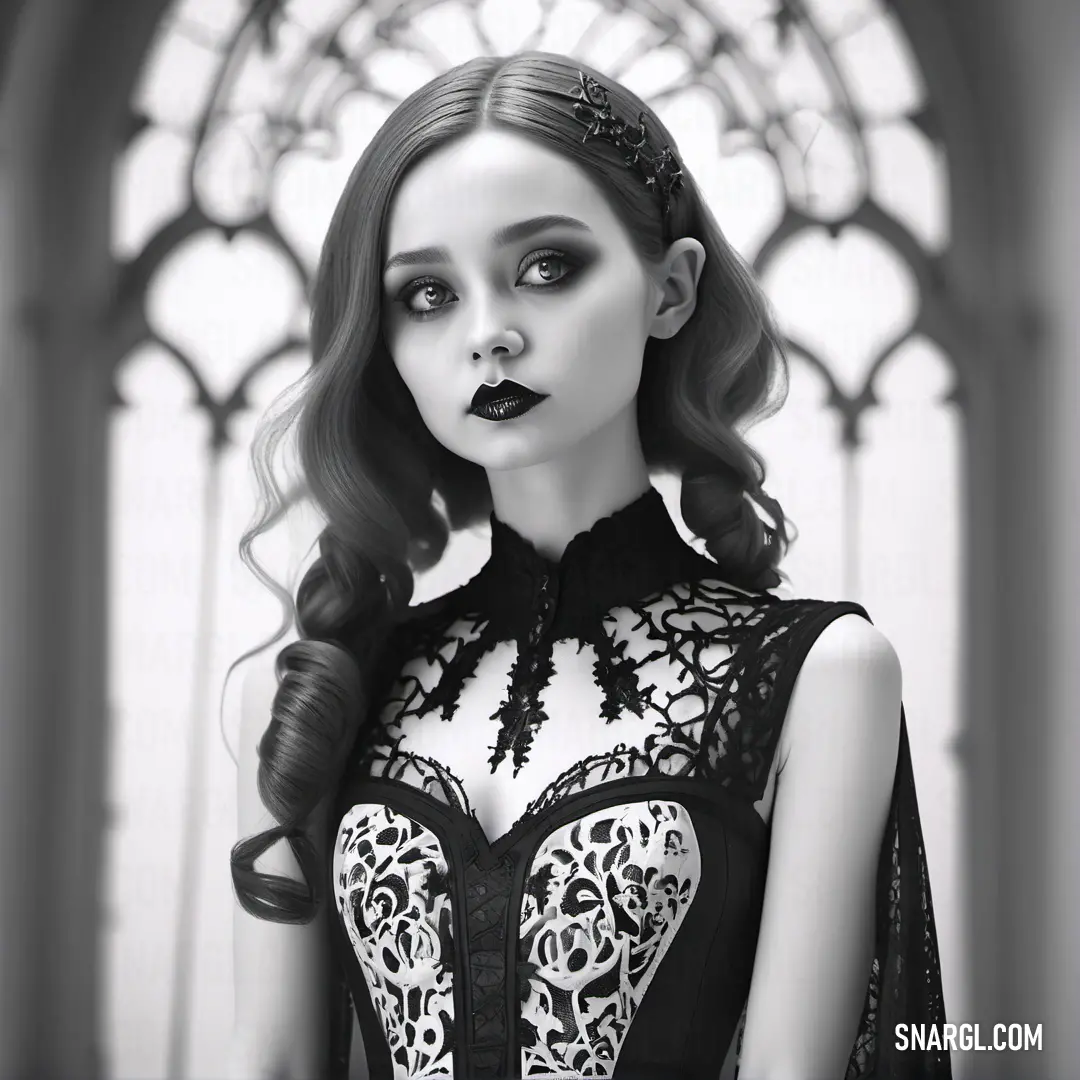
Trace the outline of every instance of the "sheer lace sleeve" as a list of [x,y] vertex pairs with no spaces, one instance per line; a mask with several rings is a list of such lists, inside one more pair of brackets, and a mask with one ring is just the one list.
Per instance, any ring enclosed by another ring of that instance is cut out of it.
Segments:
[[896,1049],[894,1032],[897,1024],[944,1024],[945,1018],[938,948],[931,893],[906,726],[906,718],[902,708],[899,750],[893,794],[878,866],[876,892],[876,946],[863,1013],[845,1076],[847,1080],[941,1080],[952,1077],[950,1059],[947,1050]]

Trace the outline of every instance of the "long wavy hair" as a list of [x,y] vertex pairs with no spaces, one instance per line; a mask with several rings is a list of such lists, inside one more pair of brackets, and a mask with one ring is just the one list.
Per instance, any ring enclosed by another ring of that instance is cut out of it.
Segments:
[[[376,133],[353,170],[329,226],[314,284],[311,315],[312,363],[287,408],[260,423],[251,453],[262,501],[254,523],[240,541],[241,556],[254,573],[283,600],[288,614],[272,645],[294,623],[300,638],[280,650],[275,661],[279,684],[259,750],[258,790],[278,826],[237,843],[231,853],[232,878],[240,905],[255,917],[286,923],[310,922],[319,908],[325,873],[309,834],[312,813],[335,786],[371,705],[379,660],[390,632],[406,616],[416,573],[441,559],[451,531],[485,521],[493,506],[485,470],[445,449],[428,431],[386,348],[381,331],[381,270],[388,205],[406,171],[435,149],[481,128],[508,129],[535,140],[582,167],[608,199],[646,264],[659,264],[670,238],[695,237],[707,252],[694,313],[674,338],[647,340],[636,407],[642,447],[649,470],[681,476],[681,516],[718,565],[718,576],[751,592],[772,589],[783,580],[776,568],[790,543],[781,506],[764,492],[765,464],[739,431],[776,411],[787,397],[788,371],[780,337],[760,286],[726,240],[688,170],[664,223],[659,201],[610,143],[583,139],[570,96],[582,70],[605,84],[616,116],[633,119],[644,112],[649,154],[677,144],[650,108],[630,91],[576,60],[550,53],[528,52],[508,57],[477,57],[438,76],[404,100]],[[252,558],[252,541],[281,519],[301,492],[326,521],[318,540],[318,555],[291,598]],[[306,882],[255,872],[254,860],[280,838],[288,839]],[[287,433],[295,438],[301,485],[284,493],[273,476],[272,461]]]

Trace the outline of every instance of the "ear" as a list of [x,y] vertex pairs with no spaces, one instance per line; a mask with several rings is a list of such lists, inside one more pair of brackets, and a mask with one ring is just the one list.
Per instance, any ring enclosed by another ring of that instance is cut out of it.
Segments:
[[660,295],[657,308],[649,326],[649,336],[665,339],[673,337],[689,319],[696,308],[698,283],[703,269],[706,255],[703,245],[697,239],[686,237],[673,242],[652,279]]

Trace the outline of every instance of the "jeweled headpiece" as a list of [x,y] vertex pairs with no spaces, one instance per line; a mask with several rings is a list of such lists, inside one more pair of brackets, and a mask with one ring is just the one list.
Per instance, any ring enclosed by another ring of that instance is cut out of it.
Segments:
[[632,126],[614,116],[606,90],[597,80],[579,70],[580,85],[574,88],[576,101],[574,107],[575,118],[587,125],[582,141],[592,138],[600,138],[610,142],[621,152],[628,167],[635,168],[644,179],[646,186],[656,191],[660,197],[662,213],[666,224],[672,198],[683,186],[681,165],[668,145],[656,155],[650,155],[643,149],[647,138],[644,112],[640,113],[636,126]]

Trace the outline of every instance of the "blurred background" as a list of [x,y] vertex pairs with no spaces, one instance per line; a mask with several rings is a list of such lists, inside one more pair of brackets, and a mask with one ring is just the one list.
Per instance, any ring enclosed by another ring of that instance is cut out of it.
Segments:
[[[1078,572],[1080,260],[1075,201],[1080,179],[1080,6],[1071,0],[233,0],[2,0],[0,29],[0,1077],[75,1080],[222,1077],[233,1012],[229,850],[237,837],[234,764],[239,680],[230,681],[219,727],[218,699],[227,665],[278,627],[279,605],[240,565],[235,546],[255,506],[247,456],[257,417],[308,365],[306,295],[326,224],[355,159],[397,102],[440,71],[473,56],[536,48],[576,55],[635,90],[660,112],[731,241],[760,274],[792,347],[788,405],[749,434],[770,465],[766,486],[798,528],[781,594],[859,601],[897,647],[937,918],[948,1019],[958,1023],[1042,1025],[1042,1052],[955,1054],[957,1077],[1071,1077],[1080,1051],[1080,934],[1072,911],[1080,877],[1076,712],[1080,642]],[[417,602],[466,580],[486,558],[485,534],[458,535],[440,566],[418,579]],[[281,580],[294,575],[320,524],[300,514],[255,551]],[[677,486],[657,482],[679,524]]]

